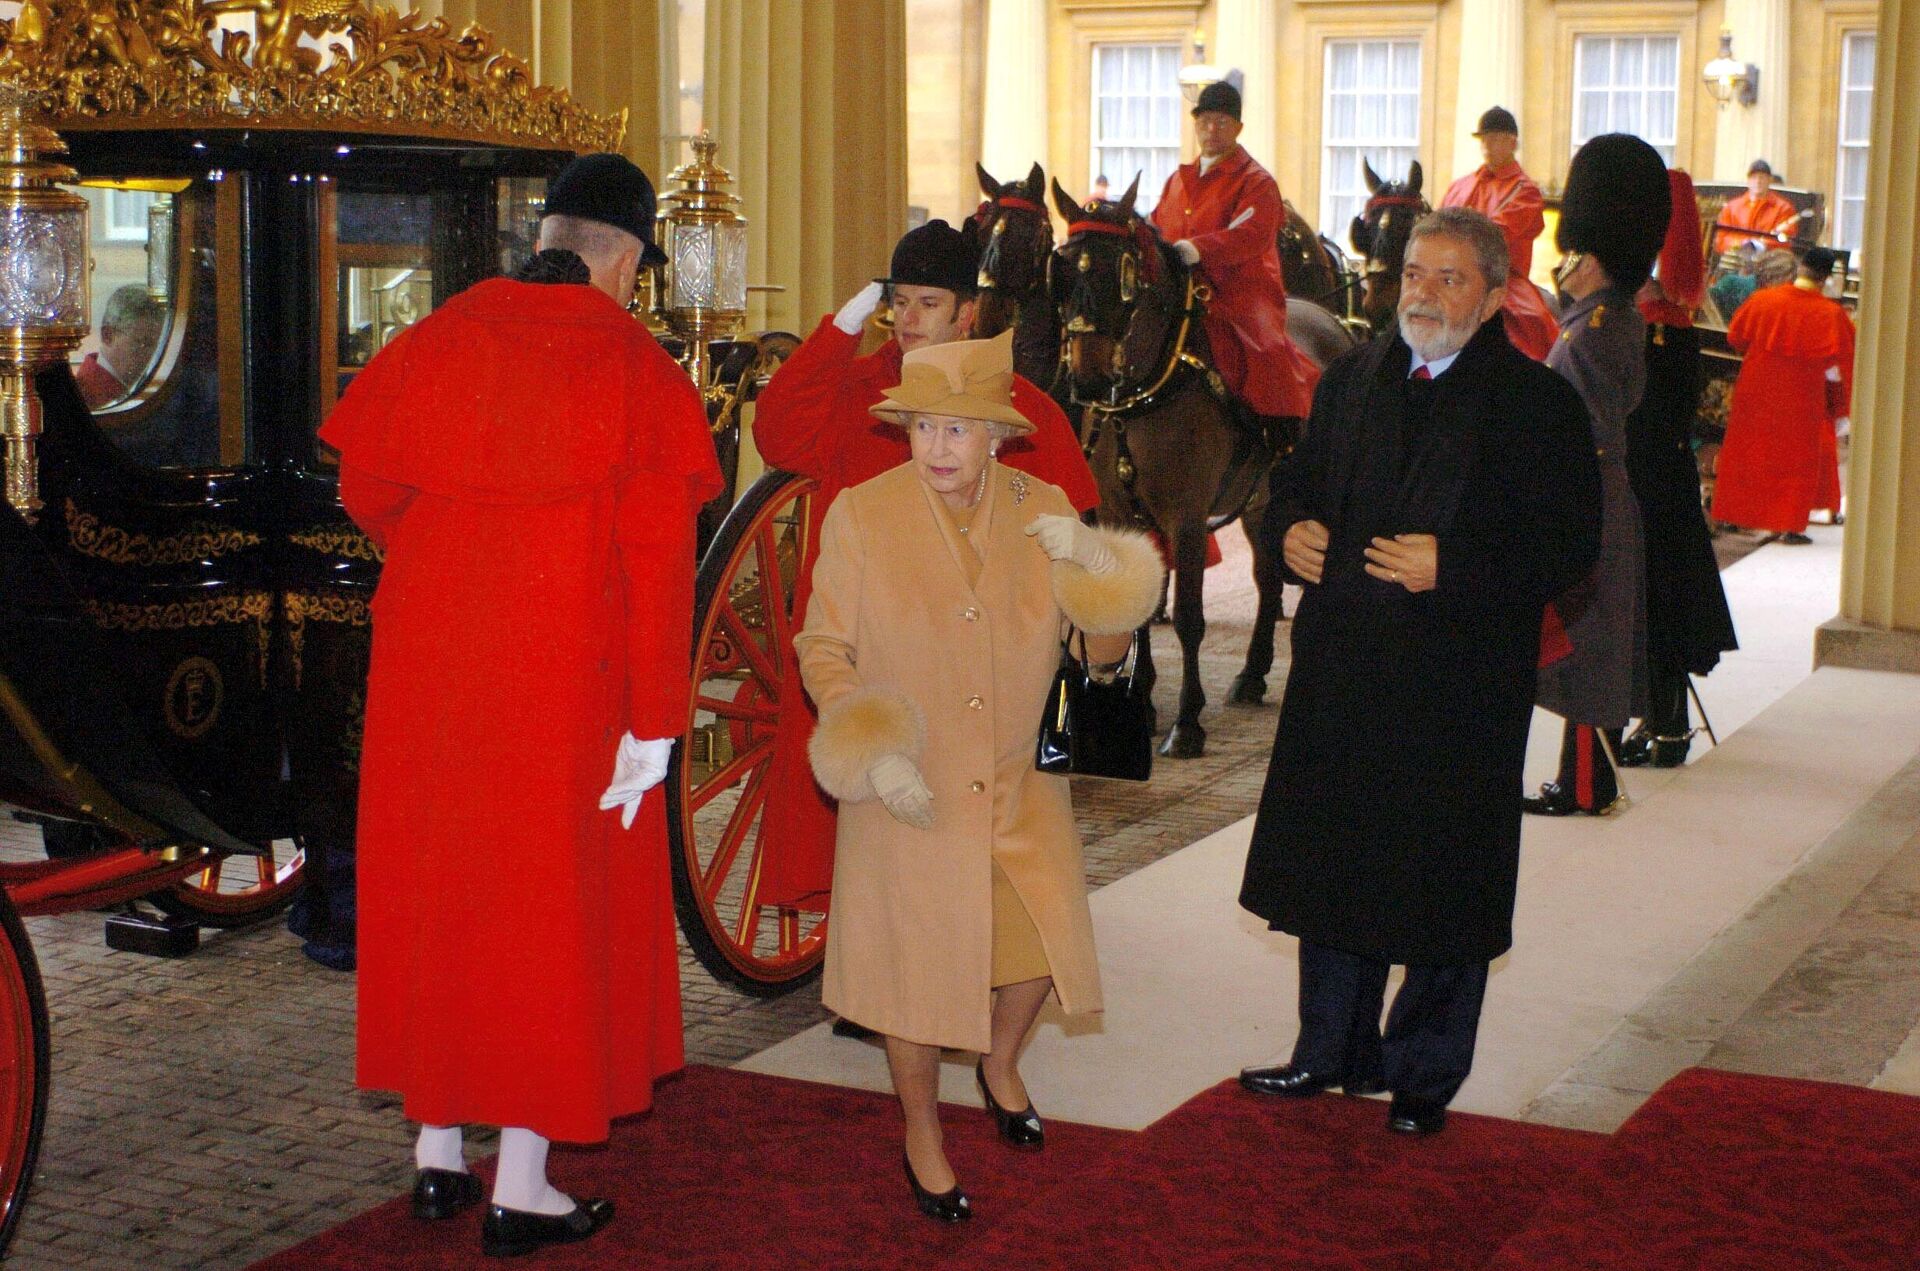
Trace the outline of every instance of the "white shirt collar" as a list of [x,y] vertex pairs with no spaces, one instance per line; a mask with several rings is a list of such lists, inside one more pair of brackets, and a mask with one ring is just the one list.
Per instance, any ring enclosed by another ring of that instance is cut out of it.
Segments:
[[1412,362],[1409,371],[1409,379],[1423,365],[1429,367],[1429,375],[1436,380],[1456,361],[1460,351],[1457,350],[1453,353],[1430,362],[1423,361],[1417,353],[1413,353]]

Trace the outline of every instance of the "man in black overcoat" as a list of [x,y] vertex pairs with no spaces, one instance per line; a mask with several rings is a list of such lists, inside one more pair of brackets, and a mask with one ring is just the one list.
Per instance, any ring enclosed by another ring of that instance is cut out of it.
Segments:
[[[1240,901],[1275,928],[1300,937],[1300,1035],[1290,1063],[1245,1069],[1241,1083],[1259,1093],[1302,1097],[1336,1085],[1353,1094],[1391,1089],[1390,1129],[1431,1134],[1469,1072],[1489,961],[1510,947],[1521,827],[1521,781],[1545,603],[1588,572],[1600,547],[1601,492],[1587,413],[1567,381],[1512,347],[1499,318],[1508,265],[1501,232],[1480,213],[1457,207],[1430,214],[1414,229],[1404,268],[1397,331],[1342,357],[1325,370],[1301,446],[1276,470],[1264,534],[1306,591],[1293,624],[1291,668]],[[1379,1022],[1390,965],[1408,966],[1383,1036]]]

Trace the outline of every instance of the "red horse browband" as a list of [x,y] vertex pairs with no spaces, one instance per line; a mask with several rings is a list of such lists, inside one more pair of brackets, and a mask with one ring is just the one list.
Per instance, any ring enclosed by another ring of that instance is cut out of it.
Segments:
[[1069,236],[1087,232],[1126,237],[1131,237],[1132,232],[1128,227],[1104,222],[1090,221],[1076,221],[1069,224],[1068,229]]
[[1021,197],[1001,195],[996,201],[997,205],[1003,208],[1017,209],[1035,213],[1044,214],[1045,210],[1041,205],[1033,201]]
[[1369,212],[1379,207],[1401,206],[1418,208],[1426,204],[1426,200],[1419,195],[1382,195],[1369,198],[1364,210]]

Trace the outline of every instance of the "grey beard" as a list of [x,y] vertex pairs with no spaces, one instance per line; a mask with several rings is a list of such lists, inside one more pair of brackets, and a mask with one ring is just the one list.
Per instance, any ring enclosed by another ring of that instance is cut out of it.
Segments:
[[1399,314],[1397,321],[1402,338],[1422,362],[1433,362],[1459,352],[1473,335],[1473,329],[1466,327],[1457,327],[1442,320],[1441,330],[1435,335],[1424,341],[1414,335],[1409,329],[1406,317]]

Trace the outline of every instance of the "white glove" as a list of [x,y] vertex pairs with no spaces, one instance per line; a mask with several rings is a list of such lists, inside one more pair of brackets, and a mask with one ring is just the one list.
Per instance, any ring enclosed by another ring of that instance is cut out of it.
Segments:
[[914,762],[901,754],[888,754],[875,761],[868,770],[868,779],[877,796],[892,816],[902,823],[921,830],[931,830],[934,825],[931,792]]
[[644,794],[663,780],[666,774],[673,738],[641,741],[629,733],[623,736],[617,748],[615,767],[610,785],[600,798],[598,806],[603,811],[622,807],[621,825],[624,830],[631,828]]
[[1183,239],[1175,242],[1172,247],[1183,263],[1190,267],[1198,265],[1201,258],[1199,250],[1195,247],[1191,241]]
[[878,308],[884,292],[884,285],[873,281],[843,304],[833,319],[836,328],[849,335],[859,335],[869,319]]
[[1095,530],[1072,517],[1061,515],[1041,514],[1026,526],[1025,533],[1032,536],[1051,560],[1071,562],[1094,574],[1106,574],[1118,567],[1117,559]]

